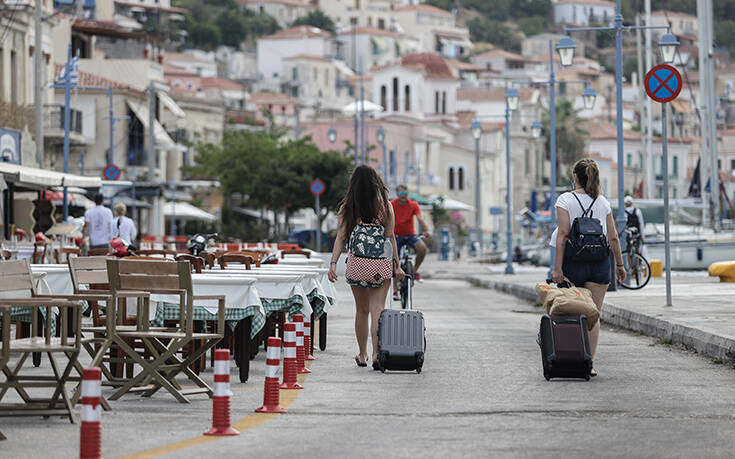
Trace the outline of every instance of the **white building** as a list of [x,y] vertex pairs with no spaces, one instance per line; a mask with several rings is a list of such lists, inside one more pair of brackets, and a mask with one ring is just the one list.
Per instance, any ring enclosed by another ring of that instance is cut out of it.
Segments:
[[260,14],[266,14],[274,18],[280,27],[284,28],[288,27],[297,19],[304,16],[316,9],[315,5],[306,1],[294,0],[236,0],[241,8],[245,8]]
[[453,14],[447,11],[426,4],[417,4],[415,5],[407,5],[394,8],[393,13],[401,32],[417,39],[422,50],[429,52],[436,52],[445,57],[452,58],[469,55],[472,45],[469,36],[469,30],[465,27],[456,27],[456,20]]
[[305,105],[337,110],[351,102],[348,86],[345,78],[354,75],[352,71],[340,61],[317,56],[305,55],[298,55],[283,59],[284,71],[282,77],[282,86],[289,90],[291,95],[302,100]]
[[333,57],[336,53],[336,42],[329,32],[315,27],[307,26],[299,26],[283,30],[272,35],[260,38],[257,42],[257,68],[260,75],[265,81],[277,82],[283,73],[283,59],[289,57],[300,55],[308,55],[322,57]]
[[395,1],[389,0],[318,0],[319,8],[334,21],[338,29],[358,27],[367,27],[395,31],[395,20],[392,16],[392,8]]
[[[692,37],[696,40],[698,36],[698,30],[699,22],[696,16],[684,13],[670,11],[658,10],[651,13],[651,25],[658,26],[671,26],[671,33],[680,36],[688,36]],[[657,36],[665,32],[653,30],[654,34]]]
[[456,94],[459,82],[452,72],[450,67],[443,58],[435,54],[426,53],[404,55],[401,61],[375,70],[372,83],[374,102],[383,106],[386,114],[405,113],[417,118],[434,119],[439,119],[453,116],[456,111]]
[[416,39],[400,33],[369,27],[357,27],[349,29],[345,29],[337,34],[343,60],[356,72],[360,72],[360,64],[366,73],[372,67],[385,65],[398,59],[403,55],[419,51],[418,41]]
[[205,53],[198,51],[199,56],[196,49],[189,53],[181,53],[165,52],[163,62],[168,65],[174,66],[203,77],[217,77],[217,64],[214,57],[214,53]]
[[607,25],[611,24],[614,20],[615,16],[615,3],[607,0],[556,0],[553,6],[555,24],[572,24],[584,26],[588,26],[594,23],[599,23]]

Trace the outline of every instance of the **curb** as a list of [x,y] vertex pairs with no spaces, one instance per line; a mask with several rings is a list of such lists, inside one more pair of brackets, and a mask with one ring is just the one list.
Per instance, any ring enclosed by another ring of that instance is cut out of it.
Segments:
[[[715,334],[683,324],[664,320],[627,309],[605,302],[601,314],[601,320],[607,324],[641,333],[650,336],[666,340],[671,343],[683,346],[707,357],[719,359],[724,363],[735,363],[735,339]],[[489,280],[471,276],[458,278],[468,280],[473,286],[495,290],[532,302],[538,300],[534,288],[512,283]]]

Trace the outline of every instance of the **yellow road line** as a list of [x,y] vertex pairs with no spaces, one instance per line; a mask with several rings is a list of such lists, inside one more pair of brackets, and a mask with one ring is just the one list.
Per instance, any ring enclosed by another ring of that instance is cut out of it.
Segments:
[[[156,457],[178,451],[198,445],[232,437],[220,437],[200,435],[196,437],[166,445],[161,446],[124,456],[119,457],[116,459],[144,459]],[[232,426],[240,432],[256,427],[278,416],[278,414],[253,413],[233,423]],[[301,391],[299,390],[280,390],[280,405],[284,408],[288,409],[295,401]],[[298,382],[303,385],[306,378],[306,374],[298,374]],[[235,388],[235,389],[245,390],[250,388]],[[308,362],[306,367],[310,366]]]

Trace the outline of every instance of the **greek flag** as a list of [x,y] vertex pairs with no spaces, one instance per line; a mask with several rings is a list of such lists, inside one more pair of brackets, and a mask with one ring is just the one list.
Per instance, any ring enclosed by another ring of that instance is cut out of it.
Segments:
[[67,72],[69,72],[70,81],[73,86],[76,86],[78,82],[79,71],[78,64],[79,57],[75,56],[64,66],[59,74],[56,79],[55,84],[60,85],[64,85],[66,82]]

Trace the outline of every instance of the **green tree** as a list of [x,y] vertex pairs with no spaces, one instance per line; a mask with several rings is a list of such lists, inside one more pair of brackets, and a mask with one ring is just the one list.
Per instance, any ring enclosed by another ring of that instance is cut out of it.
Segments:
[[449,11],[451,11],[455,4],[454,0],[426,0],[424,3],[431,6],[435,6],[435,7]]
[[[556,136],[557,170],[561,169],[562,166],[570,167],[573,163],[582,158],[585,152],[586,144],[585,140],[589,134],[585,129],[582,120],[575,109],[572,101],[563,97],[556,100]],[[542,114],[542,121],[546,133],[550,132],[550,121],[548,109]],[[546,135],[546,151],[550,153],[550,136]],[[558,173],[556,177],[561,177]]]
[[245,25],[242,16],[223,11],[217,16],[215,23],[219,29],[223,40],[224,45],[235,47],[239,47],[246,37]]
[[518,24],[520,28],[527,37],[541,33],[545,31],[548,24],[547,19],[541,16],[530,16],[518,19]]
[[208,50],[214,49],[222,43],[222,39],[220,30],[215,25],[196,22],[192,20],[187,28],[188,31],[187,42],[190,46],[199,47]]
[[472,41],[491,43],[503,49],[515,51],[520,51],[521,45],[521,39],[518,33],[503,23],[493,20],[481,18],[474,18],[467,22]]
[[255,14],[246,9],[250,14],[245,14],[244,21],[244,26],[247,38],[247,39],[252,40],[258,37],[272,34],[281,29],[280,27],[274,18],[264,13]]
[[728,47],[731,55],[735,55],[735,20],[725,20],[716,24],[715,29],[715,43],[719,46],[724,46]]
[[334,33],[336,32],[336,28],[335,24],[330,17],[325,14],[322,10],[318,9],[311,11],[305,16],[296,19],[291,26],[308,25],[322,29]]

